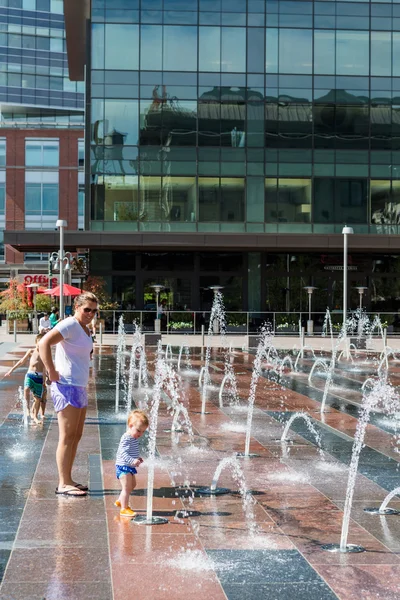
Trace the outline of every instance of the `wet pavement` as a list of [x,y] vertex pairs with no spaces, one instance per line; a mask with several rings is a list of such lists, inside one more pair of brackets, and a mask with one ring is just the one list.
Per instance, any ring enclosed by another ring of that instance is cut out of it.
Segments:
[[[97,348],[89,390],[90,402],[84,434],[78,452],[74,477],[82,483],[89,482],[89,497],[73,499],[54,495],[57,478],[55,455],[58,430],[50,402],[45,426],[23,428],[20,408],[16,404],[16,392],[26,370],[18,369],[9,380],[0,381],[0,600],[82,600],[163,599],[262,600],[398,599],[400,595],[400,516],[371,516],[362,509],[379,505],[390,491],[399,485],[399,458],[395,423],[382,414],[373,414],[367,428],[366,445],[361,454],[348,542],[365,546],[366,552],[355,554],[328,554],[320,545],[339,542],[351,452],[361,399],[360,385],[373,368],[369,363],[365,374],[340,367],[335,373],[334,386],[328,397],[326,414],[319,414],[324,382],[318,375],[309,386],[306,375],[313,363],[306,358],[301,364],[302,374],[286,375],[277,383],[267,373],[258,383],[250,450],[260,456],[241,460],[247,487],[253,493],[256,534],[251,535],[236,484],[227,470],[222,472],[219,483],[232,492],[215,498],[200,495],[197,488],[210,485],[218,461],[244,449],[247,399],[253,356],[235,351],[233,366],[237,374],[240,406],[232,406],[225,396],[222,408],[218,401],[218,387],[224,374],[221,355],[213,352],[212,387],[207,396],[207,415],[200,415],[201,397],[196,376],[184,376],[186,395],[185,404],[193,424],[194,442],[191,447],[187,433],[172,436],[164,430],[170,429],[172,417],[163,401],[160,407],[153,506],[155,515],[167,517],[166,525],[142,526],[121,517],[113,504],[120,490],[113,465],[120,436],[125,431],[123,390],[120,414],[115,414],[115,348]],[[293,413],[300,410],[308,413],[321,439],[322,456],[312,435],[302,419],[292,423],[287,444],[279,443],[284,425]],[[147,460],[139,470],[131,506],[140,514],[146,514]],[[0,354],[0,368],[8,366],[24,352],[25,348],[7,348],[15,354]],[[398,380],[400,363],[391,360],[390,371],[394,383]],[[192,355],[192,366],[198,373],[201,363],[199,354]],[[400,508],[399,496],[389,506]],[[140,441],[146,458],[146,438]]]

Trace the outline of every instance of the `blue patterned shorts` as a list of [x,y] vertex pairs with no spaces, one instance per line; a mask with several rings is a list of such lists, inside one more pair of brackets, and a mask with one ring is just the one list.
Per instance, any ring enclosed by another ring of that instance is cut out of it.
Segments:
[[116,476],[119,480],[121,476],[126,474],[130,474],[134,475],[138,473],[137,472],[136,468],[129,466],[124,466],[116,465]]

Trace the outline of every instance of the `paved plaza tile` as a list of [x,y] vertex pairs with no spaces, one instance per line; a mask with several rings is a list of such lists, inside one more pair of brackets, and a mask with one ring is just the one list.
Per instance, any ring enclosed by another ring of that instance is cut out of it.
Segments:
[[[251,376],[252,356],[238,351],[233,355],[240,399],[238,406],[230,402],[228,395],[218,400],[218,388],[223,376],[223,356],[214,351],[211,374],[213,385],[206,396],[207,415],[201,414],[202,394],[198,386],[198,377],[184,376],[186,406],[193,426],[193,446],[187,433],[170,434],[172,416],[164,397],[159,412],[152,515],[166,517],[168,524],[144,526],[120,517],[114,503],[119,491],[114,465],[116,449],[125,427],[126,401],[124,388],[120,389],[121,409],[115,413],[115,349],[107,346],[97,349],[89,389],[89,407],[84,434],[77,457],[75,476],[91,487],[88,497],[76,499],[55,496],[57,473],[55,462],[58,428],[50,405],[44,426],[24,428],[15,395],[25,373],[19,369],[10,380],[0,382],[0,600],[116,600],[134,598],[141,600],[175,599],[248,600],[353,600],[397,600],[400,596],[400,524],[397,516],[370,516],[362,510],[368,506],[379,506],[389,491],[398,485],[399,459],[392,424],[377,414],[372,415],[358,469],[348,542],[363,545],[367,552],[356,554],[329,554],[320,546],[339,542],[349,466],[361,395],[362,376],[339,369],[323,415],[319,412],[322,395],[321,381],[310,387],[305,376],[312,363],[308,358],[301,362],[299,375],[286,374],[278,381],[271,380],[267,369],[258,383],[250,450],[259,457],[240,459],[246,486],[253,499],[251,511],[244,512],[244,501],[229,470],[222,471],[218,484],[229,489],[226,496],[203,496],[200,487],[208,486],[221,459],[244,450],[247,399]],[[147,439],[140,440],[145,461],[138,474],[131,505],[139,516],[147,513]],[[307,411],[320,438],[321,454],[314,435],[300,418],[292,424],[287,445],[279,442],[285,424],[294,412]],[[13,348],[14,355],[5,354],[0,366],[12,364],[25,348]],[[202,364],[200,353],[191,353],[191,367],[198,372]],[[150,377],[154,376],[154,352],[148,352]],[[395,385],[399,378],[395,361],[390,365]],[[134,388],[134,401],[139,401],[140,393]],[[398,497],[390,505],[400,508]]]

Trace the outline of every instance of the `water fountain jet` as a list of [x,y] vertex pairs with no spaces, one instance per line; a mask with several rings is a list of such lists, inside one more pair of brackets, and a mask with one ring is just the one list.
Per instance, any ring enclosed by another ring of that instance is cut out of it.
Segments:
[[364,508],[364,512],[371,514],[386,515],[400,515],[400,510],[395,509],[391,508],[387,508],[387,506],[394,496],[400,495],[400,487],[397,487],[388,494],[382,503],[380,507]]
[[168,519],[161,517],[153,516],[153,495],[154,485],[155,465],[156,443],[158,419],[158,415],[161,398],[161,392],[165,375],[165,362],[162,355],[162,349],[161,342],[159,342],[155,370],[155,382],[153,394],[153,400],[150,415],[149,440],[148,465],[147,503],[146,515],[138,515],[132,519],[135,523],[143,525],[155,525],[168,523]]
[[119,411],[120,388],[121,378],[125,386],[125,364],[126,342],[126,335],[125,331],[123,315],[121,315],[119,319],[117,345],[116,368],[116,384],[115,407],[115,412]]
[[398,410],[399,404],[399,397],[392,386],[390,386],[385,380],[379,379],[375,384],[369,394],[364,390],[363,400],[354,438],[352,454],[349,470],[348,481],[342,526],[340,544],[331,544],[323,545],[322,549],[331,552],[349,553],[366,551],[364,547],[347,543],[354,492],[360,455],[364,444],[365,435],[371,411],[377,409],[382,402],[382,407],[388,415]]
[[247,519],[248,528],[251,535],[254,535],[256,531],[256,526],[254,512],[254,506],[255,502],[253,497],[247,489],[244,475],[236,456],[234,454],[233,456],[227,457],[221,460],[214,474],[212,482],[210,487],[197,488],[197,492],[201,495],[206,495],[211,496],[227,494],[232,491],[227,488],[217,487],[219,478],[223,470],[228,467],[230,468],[234,478],[237,483],[240,495],[241,494],[243,510]]

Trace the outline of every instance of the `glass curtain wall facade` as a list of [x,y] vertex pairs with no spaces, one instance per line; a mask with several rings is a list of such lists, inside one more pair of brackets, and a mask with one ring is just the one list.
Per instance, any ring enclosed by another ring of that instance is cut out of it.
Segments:
[[358,233],[398,233],[400,204],[400,2],[363,2],[242,0],[92,0],[90,145],[92,197],[91,230],[103,230],[340,233],[344,221]]

